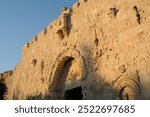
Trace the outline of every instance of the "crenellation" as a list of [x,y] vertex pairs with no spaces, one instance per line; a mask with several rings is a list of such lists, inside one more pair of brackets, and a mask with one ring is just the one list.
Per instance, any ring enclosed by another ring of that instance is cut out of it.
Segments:
[[13,73],[13,71],[11,70],[9,71],[7,71],[2,74],[2,78],[6,78],[11,76]]
[[83,4],[89,1],[87,0],[79,0],[77,1]]
[[35,35],[34,40],[37,41],[38,39],[37,35],[36,37]]
[[28,41],[27,46],[28,49],[30,45],[30,44]]
[[80,4],[80,2],[76,2],[73,6],[72,9],[73,7],[73,11],[79,8]]

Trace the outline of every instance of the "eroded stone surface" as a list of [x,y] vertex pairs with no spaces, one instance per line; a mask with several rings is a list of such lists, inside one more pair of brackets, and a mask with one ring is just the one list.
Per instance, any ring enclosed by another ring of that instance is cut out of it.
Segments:
[[0,75],[0,79],[4,79],[3,82],[7,88],[7,93],[4,94],[7,99],[64,99],[64,95],[67,90],[78,87],[82,88],[83,99],[150,99],[150,41],[150,1],[148,0],[95,0],[80,0],[74,4],[72,9],[63,8],[61,16],[53,22],[46,28],[23,47],[23,54],[21,63],[17,65],[12,74],[4,73]]

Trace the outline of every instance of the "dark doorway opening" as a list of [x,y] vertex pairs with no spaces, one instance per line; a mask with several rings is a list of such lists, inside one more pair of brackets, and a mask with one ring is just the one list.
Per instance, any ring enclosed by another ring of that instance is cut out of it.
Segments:
[[83,87],[79,87],[69,90],[68,89],[65,93],[65,100],[82,100],[83,99],[82,88]]
[[0,83],[0,100],[4,100],[5,97],[4,97],[6,90],[6,85],[4,83]]

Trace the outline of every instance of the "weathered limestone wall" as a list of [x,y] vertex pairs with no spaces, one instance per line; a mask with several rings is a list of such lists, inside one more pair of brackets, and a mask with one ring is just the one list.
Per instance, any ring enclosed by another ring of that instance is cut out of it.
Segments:
[[150,39],[150,0],[80,0],[74,4],[72,10],[64,8],[61,16],[52,23],[23,47],[22,62],[16,66],[13,72],[13,81],[12,95],[7,99],[64,99],[64,91],[81,86],[82,88],[83,99],[150,99],[150,91],[149,93],[150,85]]

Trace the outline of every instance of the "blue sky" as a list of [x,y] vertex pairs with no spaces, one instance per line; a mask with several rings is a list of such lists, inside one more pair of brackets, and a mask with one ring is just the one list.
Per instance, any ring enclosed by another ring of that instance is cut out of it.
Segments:
[[22,49],[23,45],[27,43],[30,40],[38,33],[54,20],[61,14],[61,8],[65,6],[70,7],[72,7],[73,3],[74,3],[78,0],[0,0],[0,73],[14,68],[16,64],[20,63],[22,54]]

